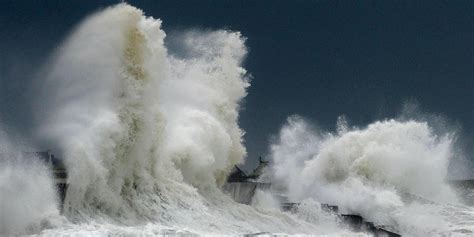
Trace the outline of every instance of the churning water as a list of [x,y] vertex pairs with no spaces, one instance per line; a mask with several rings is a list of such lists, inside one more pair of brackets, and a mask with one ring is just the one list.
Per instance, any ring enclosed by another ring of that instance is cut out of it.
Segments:
[[[238,32],[220,31],[204,32],[194,31],[180,34],[176,45],[183,56],[173,56],[164,45],[165,33],[161,28],[161,21],[144,15],[142,11],[126,4],[120,4],[92,15],[83,21],[60,47],[46,67],[46,73],[36,85],[42,92],[37,98],[38,135],[56,145],[63,158],[69,174],[69,188],[62,213],[58,210],[51,179],[42,165],[25,165],[21,159],[2,163],[0,177],[1,233],[13,234],[66,235],[146,235],[186,233],[203,234],[238,234],[261,233],[353,235],[332,216],[320,210],[319,202],[339,205],[343,211],[362,215],[371,221],[397,227],[402,234],[417,235],[452,233],[471,234],[474,229],[473,209],[460,204],[451,188],[444,184],[452,143],[450,135],[436,136],[426,123],[411,121],[386,121],[374,123],[363,129],[349,129],[341,125],[339,133],[322,135],[301,119],[292,116],[271,148],[273,164],[266,177],[283,187],[290,201],[301,202],[303,207],[296,213],[284,213],[279,210],[277,200],[267,192],[257,192],[251,206],[236,203],[220,189],[233,166],[242,162],[246,152],[242,142],[243,132],[237,124],[240,101],[246,96],[249,79],[241,64],[246,54],[245,39]],[[403,194],[415,195],[430,202],[404,201]],[[17,189],[21,187],[22,199],[17,198]]]
[[274,164],[271,176],[286,189],[291,202],[309,199],[337,205],[342,208],[342,212],[359,214],[376,223],[393,226],[402,234],[420,236],[460,234],[472,235],[474,231],[474,209],[462,204],[456,193],[445,181],[449,160],[454,156],[453,143],[453,134],[436,135],[426,122],[389,120],[376,122],[364,128],[349,128],[343,118],[339,120],[337,133],[323,133],[298,116],[291,116],[281,131],[279,137],[271,147]]

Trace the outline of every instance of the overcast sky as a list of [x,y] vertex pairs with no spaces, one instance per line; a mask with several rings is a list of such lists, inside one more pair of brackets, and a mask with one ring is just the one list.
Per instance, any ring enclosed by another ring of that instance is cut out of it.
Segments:
[[[467,153],[472,154],[474,127],[474,1],[243,1],[128,1],[133,5],[144,10],[145,14],[163,20],[163,28],[168,34],[185,29],[227,29],[241,32],[248,40],[249,53],[244,66],[254,76],[240,116],[240,125],[246,132],[245,139],[250,161],[256,161],[257,156],[266,154],[270,136],[278,133],[280,127],[289,115],[299,114],[313,121],[323,129],[333,130],[338,115],[345,114],[353,125],[363,126],[372,121],[397,116],[406,100],[417,101],[425,112],[444,116],[453,124],[462,128],[461,137]],[[28,138],[33,126],[29,104],[32,99],[27,92],[31,80],[54,50],[85,16],[119,1],[0,1],[0,117],[6,129]],[[246,169],[254,165],[250,162]]]

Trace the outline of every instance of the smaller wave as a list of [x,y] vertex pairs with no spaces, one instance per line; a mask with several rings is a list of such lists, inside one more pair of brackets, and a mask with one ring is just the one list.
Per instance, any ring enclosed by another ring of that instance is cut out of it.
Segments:
[[[457,195],[445,181],[449,161],[453,156],[453,134],[447,133],[439,135],[426,122],[410,120],[406,121],[388,120],[375,122],[364,128],[349,128],[344,120],[339,120],[337,133],[327,133],[319,130],[299,116],[291,116],[281,130],[277,141],[271,145],[271,156],[273,160],[272,178],[286,188],[290,201],[299,202],[309,198],[321,202],[339,206],[341,212],[361,215],[366,219],[381,225],[392,225],[404,234],[423,235],[437,233],[449,233],[456,230],[449,209],[454,205],[459,205]],[[462,207],[463,212],[470,212],[468,207]],[[474,215],[468,218],[474,221]],[[406,198],[409,196],[419,198]]]

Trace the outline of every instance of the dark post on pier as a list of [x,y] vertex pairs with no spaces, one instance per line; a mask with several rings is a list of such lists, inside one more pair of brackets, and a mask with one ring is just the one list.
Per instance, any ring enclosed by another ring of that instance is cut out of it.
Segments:
[[57,192],[59,204],[62,206],[65,199],[68,186],[67,177],[68,177],[66,168],[62,160],[52,154],[50,150],[45,151],[27,152],[21,152],[18,154],[27,160],[36,159],[44,163],[48,168],[51,172],[55,187]]

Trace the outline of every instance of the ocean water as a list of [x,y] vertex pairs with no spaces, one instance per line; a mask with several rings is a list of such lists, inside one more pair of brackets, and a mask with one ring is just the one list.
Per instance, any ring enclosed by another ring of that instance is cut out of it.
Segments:
[[[274,234],[301,234],[347,236],[363,236],[369,234],[352,232],[333,215],[321,210],[320,203],[337,204],[342,212],[361,215],[377,224],[394,226],[401,234],[411,236],[470,235],[474,233],[474,209],[460,201],[458,193],[445,183],[448,162],[453,155],[451,134],[436,134],[426,121],[396,120],[378,121],[364,128],[350,128],[341,120],[336,133],[319,132],[303,119],[296,116],[290,117],[274,143],[270,145],[272,165],[261,178],[274,184],[272,192],[258,191],[249,206],[238,204],[220,190],[233,166],[242,163],[246,153],[238,120],[241,100],[246,96],[250,81],[242,62],[246,55],[245,38],[240,33],[222,30],[201,32],[195,31],[182,32],[176,45],[182,53],[178,56],[169,52],[164,43],[166,34],[161,27],[161,21],[128,4],[119,4],[96,13],[86,18],[57,49],[34,85],[41,92],[34,97],[39,136],[55,144],[68,170],[69,187],[62,211],[59,207],[49,172],[44,165],[28,162],[17,153],[14,159],[3,159],[0,168],[0,234],[5,235],[74,236],[150,236],[164,234],[215,234],[237,235],[257,233]],[[292,214],[280,210],[276,192],[287,197],[288,201],[301,203],[302,208]],[[2,132],[1,153],[14,153],[18,148]]]
[[474,233],[473,218],[474,210],[469,204],[469,196],[472,192],[471,188],[446,181],[449,160],[455,156],[454,141],[454,134],[435,132],[428,122],[411,120],[388,120],[375,122],[363,128],[349,128],[343,118],[338,121],[337,132],[331,133],[321,131],[299,116],[291,116],[280,132],[280,136],[271,146],[271,154],[274,164],[268,178],[284,187],[291,201],[310,199],[339,206],[342,212],[359,214],[369,221],[394,227],[399,233],[411,236],[470,235]]

